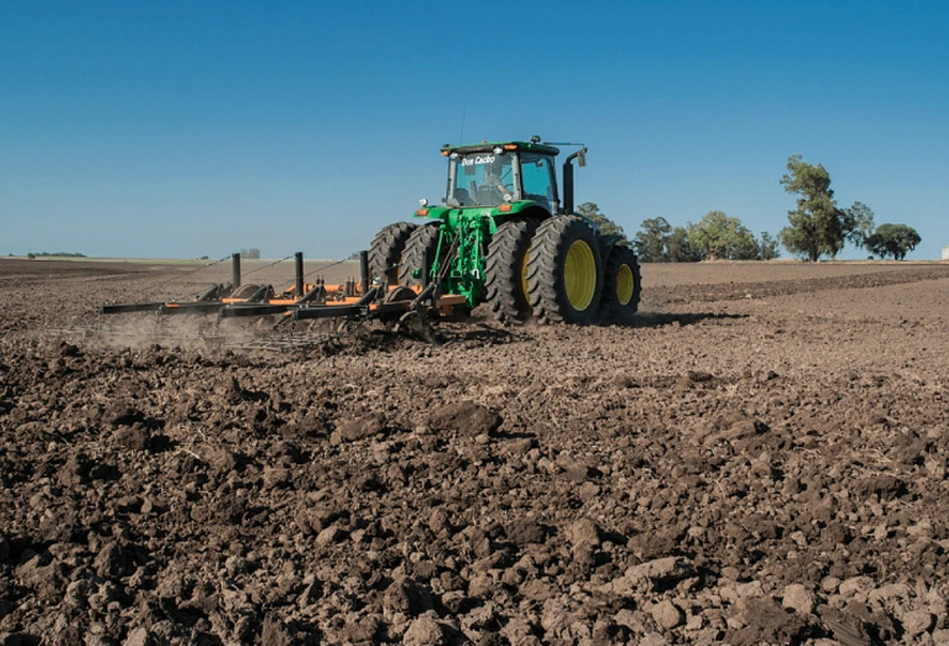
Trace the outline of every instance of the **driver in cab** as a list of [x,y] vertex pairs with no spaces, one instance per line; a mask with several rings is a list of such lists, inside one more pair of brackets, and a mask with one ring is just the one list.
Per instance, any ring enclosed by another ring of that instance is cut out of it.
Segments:
[[483,186],[500,193],[500,197],[509,199],[513,198],[513,193],[512,189],[505,185],[502,179],[502,174],[505,170],[510,172],[510,164],[505,165],[503,159],[497,159],[485,166],[485,174]]

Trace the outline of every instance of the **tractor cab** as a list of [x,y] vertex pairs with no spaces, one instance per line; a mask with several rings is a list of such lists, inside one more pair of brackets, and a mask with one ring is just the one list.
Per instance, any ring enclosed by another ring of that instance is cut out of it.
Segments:
[[509,202],[533,202],[551,214],[560,213],[560,198],[558,193],[554,160],[559,151],[556,147],[535,142],[506,142],[456,147],[444,146],[441,153],[449,159],[448,183],[445,204],[454,208],[477,207],[493,207]]

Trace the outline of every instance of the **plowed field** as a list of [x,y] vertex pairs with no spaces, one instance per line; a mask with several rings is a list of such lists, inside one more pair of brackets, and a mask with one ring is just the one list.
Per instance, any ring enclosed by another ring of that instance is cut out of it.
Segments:
[[[462,644],[949,644],[949,264],[714,264],[645,266],[642,313],[632,327],[498,327],[485,317],[437,325],[435,344],[371,330],[298,350],[253,350],[260,326],[138,316],[102,321],[94,312],[100,303],[186,296],[227,278],[227,270],[138,264],[0,260],[0,644]],[[290,282],[286,267],[263,268],[248,279]],[[358,273],[353,265],[328,268],[329,281]]]

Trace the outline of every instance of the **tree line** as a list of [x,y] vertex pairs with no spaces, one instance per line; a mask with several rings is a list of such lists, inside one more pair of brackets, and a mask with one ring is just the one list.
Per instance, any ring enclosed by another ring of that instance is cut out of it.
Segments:
[[[29,252],[26,257],[31,260],[38,258],[87,258],[85,254],[74,252]],[[11,252],[10,256],[14,256]]]
[[[721,211],[711,211],[697,224],[688,223],[686,227],[673,227],[662,217],[648,219],[643,222],[640,230],[630,242],[642,262],[691,262],[716,259],[743,260],[768,260],[778,256],[777,243],[765,231],[758,240],[737,218],[729,217]],[[602,233],[609,235],[616,234],[626,237],[624,229],[601,212],[595,203],[589,202],[578,205],[578,213],[595,223]]]
[[[788,193],[796,195],[796,208],[788,211],[788,225],[778,232],[776,239],[764,231],[757,238],[737,217],[730,217],[718,210],[710,211],[697,223],[687,222],[685,226],[672,226],[664,217],[646,218],[630,242],[642,262],[693,262],[705,260],[770,260],[779,257],[778,243],[793,255],[815,262],[825,256],[834,259],[847,242],[868,251],[871,257],[902,259],[922,241],[919,235],[911,226],[899,223],[886,223],[876,226],[874,212],[865,204],[858,201],[848,208],[838,207],[828,171],[820,164],[815,166],[803,160],[802,155],[792,155],[787,162],[787,172],[780,178],[780,183]],[[622,228],[603,214],[595,203],[588,202],[578,206],[578,212],[594,222],[604,233],[625,235]]]
[[646,219],[631,242],[642,262],[693,262],[705,260],[770,260],[779,256],[776,241],[765,231],[758,239],[737,217],[730,217],[721,211],[710,211],[697,223],[674,227],[661,217]]

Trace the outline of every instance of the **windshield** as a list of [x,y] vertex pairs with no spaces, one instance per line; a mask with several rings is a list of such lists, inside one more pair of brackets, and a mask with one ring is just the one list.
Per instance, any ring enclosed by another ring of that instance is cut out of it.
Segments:
[[453,206],[493,206],[514,198],[515,184],[513,169],[514,154],[479,153],[453,156],[451,160],[452,167],[450,176],[455,180],[449,183],[449,193],[446,199],[446,203]]

